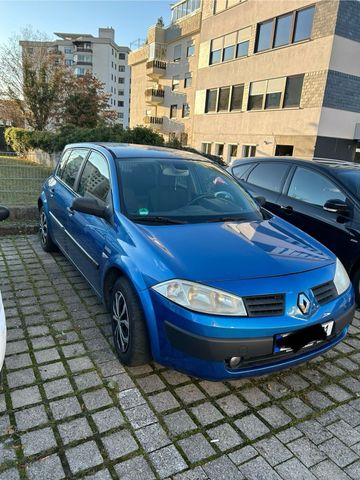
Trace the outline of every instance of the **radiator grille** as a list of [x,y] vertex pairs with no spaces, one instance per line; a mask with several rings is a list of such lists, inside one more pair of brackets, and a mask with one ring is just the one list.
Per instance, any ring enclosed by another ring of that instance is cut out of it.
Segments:
[[284,312],[285,298],[285,294],[274,294],[270,295],[255,296],[247,297],[243,297],[243,300],[248,313],[248,317],[274,316],[281,316]]
[[318,303],[321,305],[325,304],[329,302],[337,297],[337,292],[334,284],[333,281],[330,281],[312,288],[312,291]]

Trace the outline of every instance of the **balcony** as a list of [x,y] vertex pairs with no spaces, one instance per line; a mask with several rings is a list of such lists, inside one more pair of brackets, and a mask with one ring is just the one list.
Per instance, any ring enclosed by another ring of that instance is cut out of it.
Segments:
[[92,66],[92,62],[90,61],[74,61],[73,65],[82,66]]
[[158,105],[163,103],[164,99],[165,92],[163,89],[157,88],[146,88],[145,93],[146,103]]
[[166,62],[161,60],[152,60],[147,62],[146,67],[146,74],[151,78],[156,80],[162,77],[166,74]]
[[75,52],[89,53],[93,53],[93,49],[92,48],[80,47],[75,46],[74,51]]
[[161,117],[146,115],[144,118],[144,124],[148,126],[151,126],[154,130],[158,130],[161,131],[162,129],[163,121],[163,117]]

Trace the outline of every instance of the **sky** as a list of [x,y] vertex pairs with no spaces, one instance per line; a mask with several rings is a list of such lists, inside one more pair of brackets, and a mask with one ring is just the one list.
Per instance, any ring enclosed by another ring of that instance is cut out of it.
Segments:
[[157,19],[162,16],[166,25],[170,22],[170,3],[176,3],[165,0],[79,0],[75,1],[71,0],[0,0],[0,43],[6,43],[13,34],[19,34],[22,28],[31,26],[33,30],[48,34],[53,39],[53,32],[82,33],[87,33],[97,36],[99,27],[105,27],[112,26],[115,30],[115,40],[117,44],[128,46],[138,38],[145,39],[148,27],[156,23]]

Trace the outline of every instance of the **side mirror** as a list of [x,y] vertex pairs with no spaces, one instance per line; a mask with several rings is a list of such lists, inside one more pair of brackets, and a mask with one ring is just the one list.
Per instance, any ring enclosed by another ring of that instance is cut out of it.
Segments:
[[4,220],[8,218],[10,214],[9,210],[5,207],[0,206],[0,221]]
[[326,211],[339,214],[345,214],[349,213],[349,208],[348,204],[344,201],[339,199],[330,199],[324,204],[323,209]]
[[262,208],[264,206],[266,202],[266,198],[262,196],[258,196],[256,197],[255,198],[255,199]]
[[98,200],[94,198],[79,197],[74,199],[71,207],[73,210],[88,214],[109,220],[110,216],[109,208],[105,205],[104,205]]

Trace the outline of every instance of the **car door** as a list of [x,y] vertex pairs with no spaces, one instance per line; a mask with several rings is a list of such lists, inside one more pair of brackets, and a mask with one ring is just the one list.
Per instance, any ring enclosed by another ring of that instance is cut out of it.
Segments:
[[75,195],[74,189],[79,172],[82,165],[89,152],[89,149],[83,148],[73,148],[75,149],[65,151],[54,176],[49,183],[49,211],[55,239],[61,249],[64,253],[68,253],[68,245],[66,231],[66,227],[70,208]]
[[290,164],[284,161],[275,162],[259,162],[246,176],[246,180],[240,183],[255,197],[263,196],[267,202],[263,206],[273,213],[278,215],[280,208],[278,202],[284,184],[288,173],[290,169]]
[[[354,207],[352,202],[334,180],[325,174],[309,167],[301,166],[297,166],[289,179],[286,195],[282,195],[279,200],[282,212],[281,216],[288,221],[298,227],[318,240],[330,249],[341,259],[344,255],[344,249],[351,249],[355,247],[351,241],[353,236],[350,230],[353,220]],[[327,201],[335,199],[340,200],[349,204],[349,213],[344,215],[324,210],[324,206]]]
[[[106,243],[108,232],[112,227],[105,219],[92,215],[73,210],[68,213],[67,232],[68,230],[69,253],[70,257],[77,267],[97,292],[100,291],[99,267],[102,260],[102,256]],[[91,197],[112,208],[112,195],[110,185],[110,178],[108,162],[106,158],[100,153],[93,150],[88,157],[83,168],[78,181],[76,190],[78,195],[82,197]]]

